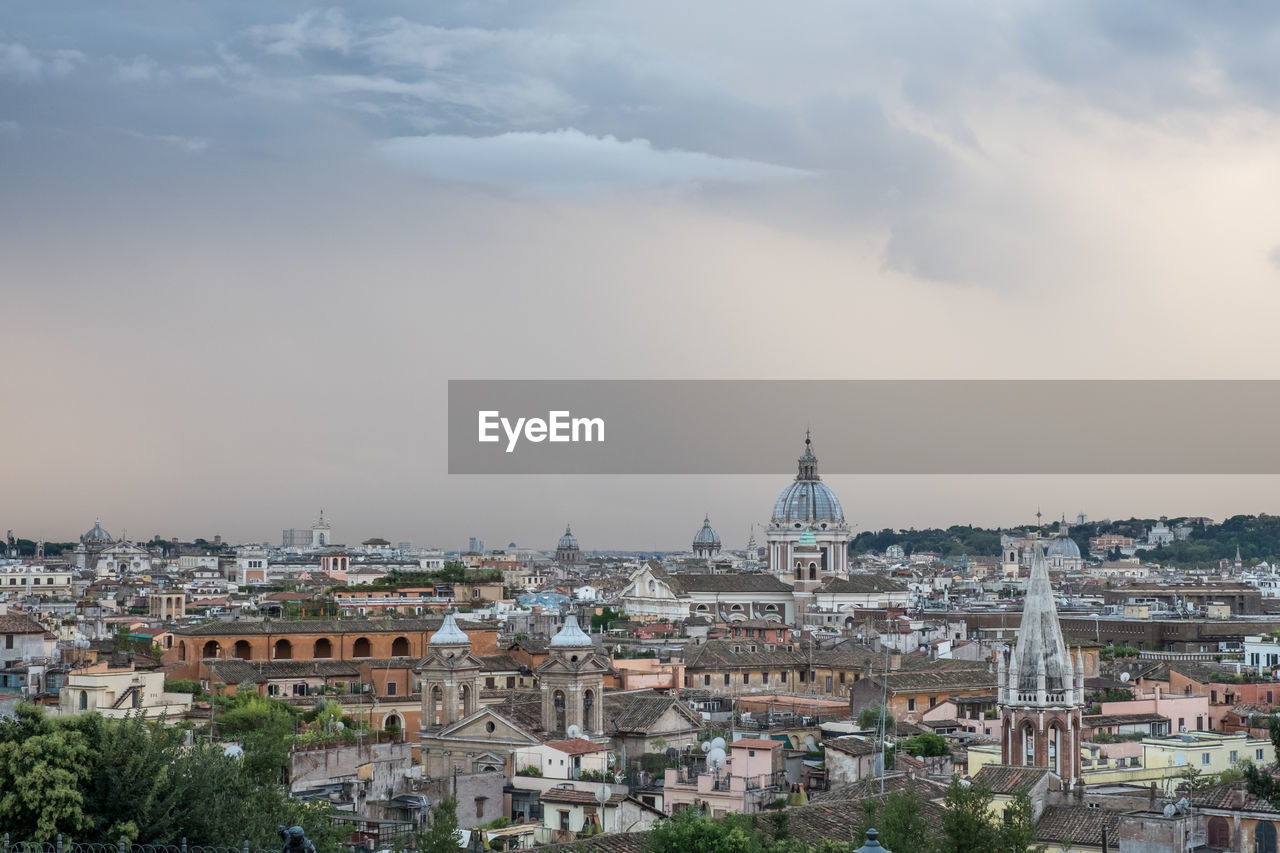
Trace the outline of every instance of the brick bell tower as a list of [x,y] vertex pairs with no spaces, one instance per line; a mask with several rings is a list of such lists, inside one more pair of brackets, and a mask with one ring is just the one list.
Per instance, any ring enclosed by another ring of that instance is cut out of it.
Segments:
[[1045,767],[1060,780],[1064,789],[1074,786],[1081,778],[1081,729],[1084,701],[1084,665],[1082,653],[1078,649],[1074,666],[1062,635],[1042,541],[1036,538],[1029,582],[1015,648],[998,656],[998,706],[1003,725],[1002,764]]

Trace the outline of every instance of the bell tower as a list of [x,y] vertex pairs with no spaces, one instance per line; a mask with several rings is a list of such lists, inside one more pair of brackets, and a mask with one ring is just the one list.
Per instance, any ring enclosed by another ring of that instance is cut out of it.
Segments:
[[422,685],[421,729],[427,729],[449,725],[475,712],[478,707],[478,691],[481,663],[472,653],[469,637],[458,627],[454,613],[450,612],[445,615],[442,625],[431,637],[428,644],[428,653],[419,666]]
[[1032,569],[1015,648],[998,656],[998,706],[1003,725],[1002,764],[1045,767],[1060,779],[1064,787],[1074,786],[1081,778],[1081,730],[1084,700],[1084,666],[1082,654],[1078,649],[1074,665],[1062,635],[1042,541],[1037,536],[1033,542]]
[[590,737],[602,735],[604,730],[604,676],[611,670],[608,661],[595,651],[590,636],[582,631],[575,615],[570,613],[560,631],[552,639],[549,645],[549,657],[536,669],[541,690],[542,727],[545,732],[565,736],[570,726],[577,726],[582,734]]

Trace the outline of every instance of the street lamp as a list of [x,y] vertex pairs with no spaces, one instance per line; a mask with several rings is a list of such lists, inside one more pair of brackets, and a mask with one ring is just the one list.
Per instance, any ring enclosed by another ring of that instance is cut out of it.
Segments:
[[879,843],[878,838],[878,831],[873,828],[866,830],[865,842],[863,846],[859,848],[853,853],[892,853]]

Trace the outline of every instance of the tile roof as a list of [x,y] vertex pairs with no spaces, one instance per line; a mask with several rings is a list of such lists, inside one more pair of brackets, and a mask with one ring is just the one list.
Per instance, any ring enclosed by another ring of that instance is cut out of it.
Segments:
[[742,738],[729,744],[730,748],[735,747],[763,749],[770,749],[777,748],[782,746],[782,742],[773,740],[757,738]]
[[[357,634],[433,632],[441,628],[442,618],[426,618],[311,620],[213,621],[174,629],[174,634],[186,636],[212,636],[238,634]],[[494,631],[495,627],[479,623],[458,621],[459,626],[465,631]]]
[[682,703],[670,696],[646,691],[644,692],[606,692],[604,698],[604,716],[607,728],[613,731],[647,733],[673,706],[681,707]]
[[25,613],[9,613],[0,616],[0,633],[17,634],[45,633],[44,627]]
[[692,592],[757,593],[793,593],[792,588],[786,585],[775,576],[767,573],[732,573],[719,575],[709,574],[690,574],[670,575],[669,582],[675,593],[687,595]]
[[531,733],[538,732],[542,728],[541,709],[541,692],[536,689],[501,690],[502,700],[492,704],[486,703],[484,707],[489,708],[505,717]]
[[1049,772],[1047,768],[989,764],[982,767],[973,778],[973,782],[987,784],[995,794],[1014,794],[1027,791],[1045,777]]
[[1118,848],[1118,833],[1121,817],[1121,812],[1100,808],[1092,808],[1085,806],[1072,806],[1048,805],[1044,810],[1035,828],[1035,840],[1059,844],[1068,839],[1076,846],[1101,847],[1104,827],[1112,844]]
[[607,744],[599,744],[580,738],[566,739],[546,742],[545,746],[553,748],[570,755],[579,755],[605,751],[609,748]]
[[1193,804],[1197,807],[1211,809],[1268,813],[1269,814],[1280,814],[1280,809],[1266,798],[1255,795],[1249,792],[1244,782],[1230,782],[1204,788],[1192,795]]
[[1110,725],[1117,725],[1138,724],[1168,721],[1168,717],[1153,713],[1135,714],[1093,715],[1085,715],[1082,719],[1083,725],[1096,727]]
[[594,836],[583,840],[562,844],[549,845],[537,849],[549,853],[649,853],[648,834],[643,831],[633,833],[608,833]]
[[[879,778],[823,793],[814,797],[807,805],[785,809],[787,837],[814,844],[822,839],[850,840],[860,846],[863,839],[853,837],[865,814],[864,802],[879,799]],[[902,774],[896,777],[885,777],[885,794],[914,787],[921,796],[921,808],[924,818],[935,826],[941,826],[944,809],[932,800],[945,794],[945,788]],[[776,832],[777,822],[763,815],[755,824],[761,833],[771,837]],[[828,796],[838,792],[843,795],[836,797]]]
[[852,574],[846,579],[834,578],[824,585],[821,592],[838,594],[843,593],[861,594],[892,591],[897,592],[906,591],[907,587],[903,584],[885,576],[868,574]]
[[856,736],[848,736],[832,739],[825,739],[824,746],[828,749],[832,749],[851,756],[863,756],[876,754],[877,748],[874,743],[864,738]]
[[[590,790],[576,790],[556,787],[543,792],[540,796],[541,801],[545,803],[559,803],[589,805],[599,805],[594,788]],[[611,793],[606,804],[615,806],[626,800],[626,795],[621,793]]]
[[480,656],[481,670],[485,672],[498,672],[519,671],[526,668],[524,664],[507,654],[490,655]]
[[[839,785],[811,797],[810,803],[821,803],[851,801],[856,801],[879,795],[881,780],[877,777],[845,785]],[[947,787],[939,782],[919,777],[913,777],[905,773],[891,773],[884,776],[884,789],[886,794],[913,787],[925,801],[945,796]]]

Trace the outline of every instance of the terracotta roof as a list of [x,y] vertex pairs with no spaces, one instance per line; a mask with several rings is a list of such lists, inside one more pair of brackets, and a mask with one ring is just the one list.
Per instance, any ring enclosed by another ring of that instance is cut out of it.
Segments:
[[649,853],[648,832],[636,832],[634,833],[608,833],[594,836],[590,838],[565,844],[557,844],[537,848],[548,853]]
[[[276,635],[299,634],[358,634],[434,632],[441,627],[444,618],[405,618],[393,619],[380,619],[223,621],[210,621],[199,624],[174,629],[175,635],[192,636],[212,636],[238,634],[271,634]],[[465,631],[494,631],[495,627],[479,623],[458,621],[459,626]]]
[[1027,791],[1047,775],[1049,769],[1035,767],[987,764],[973,778],[973,783],[986,783],[995,794],[1014,794]]
[[547,741],[545,745],[571,755],[579,755],[607,751],[608,745],[599,744],[580,738],[572,738],[563,740]]
[[509,655],[503,654],[480,656],[481,670],[485,672],[498,672],[519,671],[526,668],[524,664]]
[[[881,780],[876,777],[845,785],[839,785],[811,797],[810,804],[819,803],[858,801],[879,795]],[[913,777],[905,773],[891,773],[884,776],[884,789],[886,794],[914,787],[924,801],[944,796],[947,789],[946,785],[925,778]]]
[[30,634],[35,633],[44,634],[46,629],[39,623],[24,613],[9,613],[0,616],[0,633],[13,634]]
[[[592,805],[599,805],[594,786],[592,790],[573,790],[565,788],[553,788],[543,792],[540,796],[541,801],[545,803],[558,803]],[[606,804],[615,806],[626,800],[626,795],[619,793],[611,793]]]
[[775,576],[767,573],[730,573],[721,575],[705,574],[682,574],[669,576],[669,583],[677,594],[695,592],[753,593],[793,593],[792,588],[786,585]]
[[1191,798],[1196,807],[1210,809],[1280,814],[1280,809],[1266,798],[1255,795],[1249,792],[1244,782],[1231,782],[1208,787],[1193,794]]
[[828,749],[832,749],[851,756],[859,756],[874,755],[877,751],[876,745],[870,741],[858,736],[848,736],[824,740],[824,746]]
[[822,587],[822,592],[839,594],[844,593],[862,594],[891,591],[905,591],[908,587],[890,578],[880,575],[862,574],[852,574],[846,579],[834,578]]
[[1122,813],[1102,808],[1092,808],[1085,806],[1051,806],[1046,806],[1036,826],[1034,838],[1038,841],[1060,843],[1068,838],[1075,846],[1101,847],[1104,827],[1112,844],[1118,848],[1118,830]]
[[770,749],[777,748],[782,746],[782,742],[773,740],[756,738],[742,738],[729,744],[730,748],[735,747],[762,749]]
[[361,670],[351,662],[332,660],[282,660],[257,662],[234,659],[213,661],[209,665],[210,672],[217,680],[227,684],[262,683],[272,679],[330,677],[344,677],[359,679]]
[[[822,839],[848,840],[861,846],[862,840],[852,837],[865,815],[864,803],[879,799],[879,778],[819,794],[806,805],[788,809],[780,814],[785,816],[786,836],[808,843],[815,843]],[[921,796],[921,808],[924,818],[933,826],[941,826],[945,809],[931,800],[943,795],[946,791],[940,786],[902,774],[885,778],[885,794],[913,787]],[[756,827],[762,834],[772,837],[779,826],[775,820],[763,815],[757,819]],[[852,789],[858,789],[858,795],[849,795]],[[844,796],[830,797],[839,790]]]
[[[644,692],[606,692],[604,698],[604,717],[607,729],[613,731],[647,733],[672,707],[689,709],[678,700],[666,695],[646,691]],[[701,727],[700,719],[697,724],[690,720],[690,726]]]

